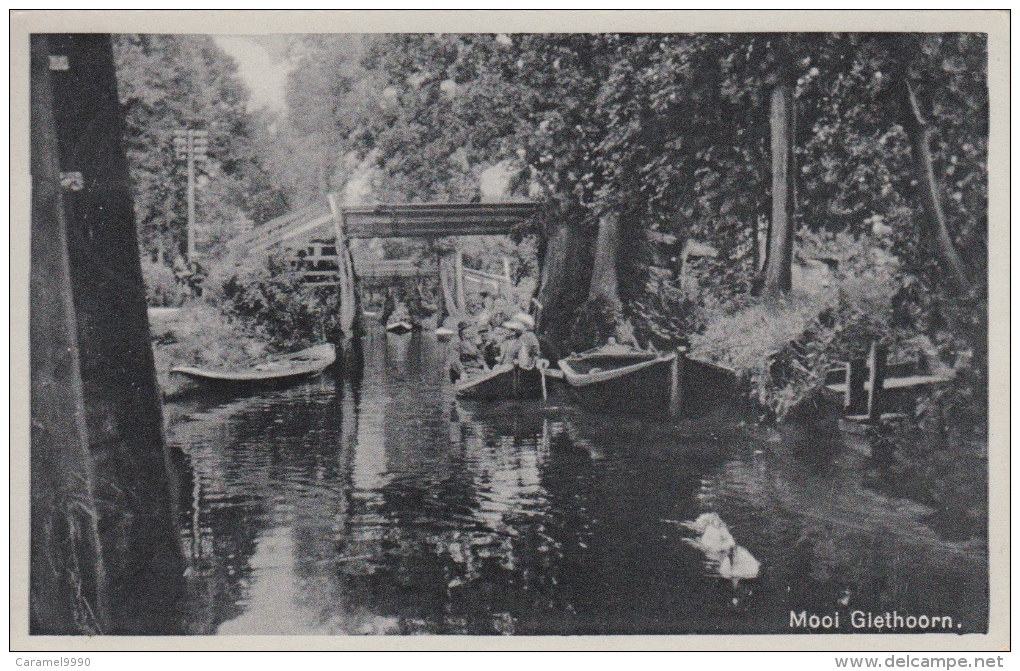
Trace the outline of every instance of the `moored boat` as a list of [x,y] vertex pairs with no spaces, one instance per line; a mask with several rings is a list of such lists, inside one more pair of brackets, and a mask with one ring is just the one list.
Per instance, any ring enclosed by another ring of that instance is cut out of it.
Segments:
[[179,366],[171,369],[171,373],[178,374],[214,387],[243,389],[289,383],[319,375],[336,360],[336,352],[333,344],[321,344],[295,353],[271,359],[263,363],[252,366],[233,368],[203,368],[188,366]]
[[402,335],[408,333],[413,330],[413,326],[409,321],[399,321],[388,322],[385,328],[387,332]]
[[611,341],[607,345],[562,359],[558,363],[564,379],[577,403],[586,409],[598,412],[632,415],[655,419],[665,419],[706,414],[732,399],[736,377],[731,369],[688,357],[683,349],[667,352],[637,349]]
[[661,417],[670,413],[671,390],[676,372],[677,352],[663,353],[637,349],[612,342],[604,346],[562,359],[558,363],[564,379],[577,403],[588,410],[618,414],[631,414],[649,417]]
[[521,400],[541,398],[543,394],[542,387],[542,373],[539,368],[525,369],[513,364],[504,364],[469,379],[458,382],[455,387],[458,397],[485,400]]

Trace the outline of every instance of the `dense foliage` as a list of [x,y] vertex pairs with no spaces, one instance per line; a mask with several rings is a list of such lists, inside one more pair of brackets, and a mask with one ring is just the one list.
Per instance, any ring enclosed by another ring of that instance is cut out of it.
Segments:
[[301,274],[293,270],[288,255],[284,253],[272,253],[249,257],[244,265],[230,270],[225,277],[214,277],[211,283],[217,285],[218,294],[214,299],[221,303],[224,314],[257,333],[273,348],[285,351],[324,342],[340,342],[342,337],[340,321],[339,292],[333,287],[318,287],[304,283]]
[[[584,243],[571,249],[576,268],[590,272],[599,220],[612,215],[620,222],[618,276],[623,307],[640,331],[684,338],[691,319],[662,319],[661,295],[649,293],[656,265],[675,274],[676,264],[647,242],[648,231],[710,243],[721,253],[707,274],[716,296],[738,301],[751,290],[763,260],[759,241],[768,225],[770,189],[768,99],[779,66],[792,70],[795,80],[798,226],[859,236],[878,232],[901,262],[910,282],[938,291],[940,276],[921,224],[925,217],[896,82],[906,76],[918,92],[933,132],[932,151],[953,237],[976,279],[984,276],[987,130],[986,46],[981,35],[867,36],[850,34],[564,35],[391,35],[374,38],[363,48],[360,67],[371,74],[371,87],[360,89],[354,125],[337,123],[351,171],[370,169],[377,197],[413,201],[478,198],[478,175],[496,163],[514,167],[516,192],[547,204],[537,227],[543,254],[556,226],[571,225]],[[346,70],[333,76],[333,112],[349,99]],[[580,308],[589,291],[582,280],[564,306],[567,313]],[[773,52],[781,41],[786,63],[777,63]],[[677,296],[678,306],[691,302],[688,296]],[[374,93],[374,104],[360,99]]]
[[[529,247],[435,241],[431,243],[386,242],[392,255],[427,256],[459,244],[470,267],[493,270],[499,256],[510,256],[516,278],[541,284],[546,342],[576,350],[604,339],[622,320],[631,324],[639,342],[663,348],[685,343],[746,373],[764,407],[780,417],[810,390],[830,362],[864,350],[873,339],[898,343],[924,336],[945,366],[968,360],[980,379],[987,375],[986,306],[988,98],[986,37],[978,34],[572,34],[314,35],[289,38],[287,56],[294,65],[287,88],[287,117],[275,120],[274,133],[259,135],[257,161],[296,205],[339,190],[349,202],[477,201],[484,197],[484,180],[496,169],[510,176],[506,197],[532,199],[544,205],[535,221],[518,232],[517,240],[536,240],[536,260],[525,259]],[[795,276],[808,277],[782,302],[757,296],[771,215],[770,99],[776,86],[791,85],[796,119],[792,147],[795,166]],[[231,75],[207,43],[123,37],[120,52],[149,54],[172,48],[205,55],[204,80],[224,89],[218,97],[237,102]],[[271,300],[277,283],[291,281],[268,267],[266,278],[247,278],[229,298],[235,312],[278,309],[300,330],[303,317]],[[935,191],[953,253],[959,253],[972,289],[965,291],[948,275],[927,195]],[[195,105],[186,95],[171,103],[128,91],[125,96],[138,129],[159,110]],[[158,230],[160,203],[180,203],[158,189],[139,206]],[[833,268],[824,291],[806,291],[821,279],[804,275],[820,260]],[[695,241],[716,250],[712,257],[689,258],[684,251]],[[145,59],[134,54],[133,85],[143,91]],[[243,139],[259,134],[229,103]],[[923,153],[931,159],[931,176],[923,171]],[[178,124],[184,111],[162,116]],[[975,387],[958,391],[976,400]]]
[[125,138],[133,186],[141,249],[163,264],[186,250],[186,162],[175,158],[172,137],[176,129],[192,128],[209,130],[209,160],[199,165],[196,196],[197,251],[206,258],[219,256],[225,242],[251,226],[283,213],[287,205],[265,171],[259,148],[260,120],[247,111],[248,91],[237,75],[235,62],[218,48],[211,37],[192,35],[114,35],[114,50],[118,75],[118,90],[125,117]]

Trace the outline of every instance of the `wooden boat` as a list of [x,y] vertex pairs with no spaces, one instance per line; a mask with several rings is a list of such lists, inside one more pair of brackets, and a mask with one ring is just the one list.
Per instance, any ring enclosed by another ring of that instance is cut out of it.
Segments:
[[632,415],[657,419],[704,415],[730,401],[735,392],[736,375],[731,369],[688,357],[683,349],[667,352],[642,350],[611,342],[607,345],[579,354],[574,354],[557,362],[564,379],[577,403],[587,409],[597,412]]
[[336,360],[336,351],[332,344],[322,344],[291,354],[269,360],[264,363],[249,367],[236,369],[206,369],[186,366],[174,367],[170,372],[219,387],[236,387],[240,388],[288,383],[318,375]]
[[401,320],[402,321],[394,321],[387,324],[385,328],[387,332],[399,335],[402,335],[408,333],[413,330],[413,326],[410,322]]
[[578,405],[593,411],[656,417],[670,414],[670,392],[675,374],[677,353],[640,350],[611,342],[607,345],[562,359],[558,363],[564,379]]
[[524,369],[514,364],[504,364],[495,367],[489,371],[458,383],[455,388],[458,397],[485,400],[514,400],[537,399],[542,397],[542,371],[538,368]]

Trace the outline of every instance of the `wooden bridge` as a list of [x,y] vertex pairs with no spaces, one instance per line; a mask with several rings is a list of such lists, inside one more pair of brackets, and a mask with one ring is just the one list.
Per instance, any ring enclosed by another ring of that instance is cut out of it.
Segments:
[[[438,276],[439,270],[436,265],[422,266],[412,260],[402,259],[365,259],[361,258],[354,261],[357,275],[362,282],[374,284],[394,278],[421,278]],[[305,255],[294,261],[295,269],[301,271],[306,282],[318,285],[337,284],[339,277],[339,258],[333,245],[325,246],[325,251],[318,255]]]
[[378,286],[383,279],[443,276],[442,266],[449,263],[448,274],[453,276],[455,286],[449,287],[441,281],[445,300],[458,312],[465,307],[465,284],[472,283],[499,291],[512,287],[508,263],[505,259],[502,275],[465,268],[460,253],[447,255],[434,265],[421,265],[409,260],[352,258],[348,242],[352,239],[407,237],[427,238],[475,235],[507,235],[530,222],[537,210],[536,203],[466,203],[386,204],[343,208],[335,194],[330,194],[324,203],[317,203],[266,223],[230,242],[229,247],[232,255],[244,255],[256,250],[287,246],[295,251],[294,268],[302,271],[308,284],[338,286],[341,293],[341,324],[354,325],[354,307],[355,276],[365,284]]
[[533,203],[478,203],[456,204],[439,203],[394,205],[388,204],[358,207],[340,207],[335,195],[331,194],[327,203],[318,203],[268,222],[230,242],[231,250],[246,251],[284,244],[288,241],[335,235],[338,222],[346,239],[409,237],[433,237],[479,235],[507,235],[532,219],[538,207]]

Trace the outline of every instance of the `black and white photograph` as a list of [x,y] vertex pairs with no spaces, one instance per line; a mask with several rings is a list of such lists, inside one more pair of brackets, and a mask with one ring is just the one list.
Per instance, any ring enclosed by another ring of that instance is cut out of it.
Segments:
[[12,428],[12,509],[25,512],[12,546],[12,634],[26,650],[55,638],[102,647],[126,636],[187,649],[236,636],[409,643],[518,638],[537,649],[554,639],[579,647],[612,637],[666,636],[672,647],[736,640],[793,650],[830,635],[833,649],[887,649],[892,636],[918,649],[1008,649],[1008,419],[1008,378],[1008,212],[1002,209],[1002,168],[989,161],[1008,154],[1008,118],[999,121],[1009,12],[765,13],[627,13],[605,15],[479,12],[463,28],[439,11],[378,16],[370,31],[344,12],[227,13],[193,11],[104,22],[105,12],[25,14],[23,41],[12,40],[12,75],[24,78],[24,119],[12,113],[12,136],[25,144],[25,165],[12,164],[12,188],[24,187],[24,225],[25,351],[11,350],[25,370],[23,442]]

